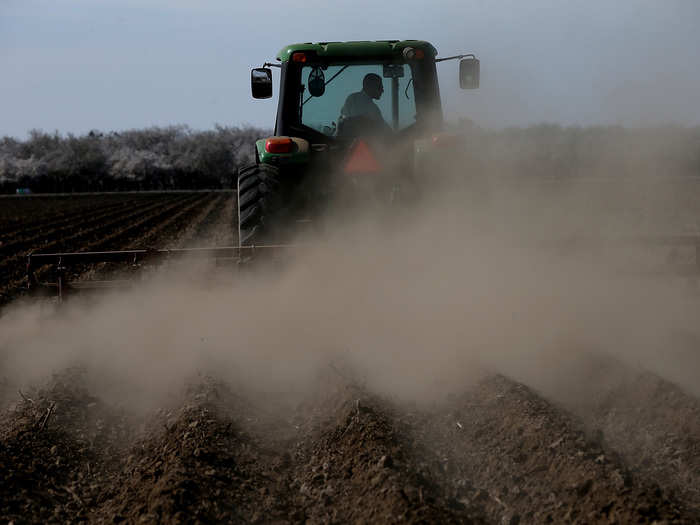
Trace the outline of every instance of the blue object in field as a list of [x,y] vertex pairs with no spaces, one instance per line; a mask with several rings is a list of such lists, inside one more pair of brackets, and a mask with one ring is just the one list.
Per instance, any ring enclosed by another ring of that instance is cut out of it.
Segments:
[[17,188],[16,190],[16,194],[21,195],[31,194],[32,192],[30,188]]

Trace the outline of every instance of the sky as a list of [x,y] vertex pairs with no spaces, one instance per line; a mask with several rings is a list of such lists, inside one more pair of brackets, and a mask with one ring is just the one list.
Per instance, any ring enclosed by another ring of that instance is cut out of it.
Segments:
[[227,0],[0,0],[0,134],[24,138],[31,129],[79,134],[95,129],[104,131],[183,124],[195,129],[210,129],[215,125],[273,127],[277,99],[260,101],[250,98],[249,69],[271,60],[284,45],[295,42],[341,40],[420,39],[432,41],[441,56],[474,52],[481,61],[481,88],[475,92],[459,90],[456,60],[438,64],[445,117],[451,121],[464,116],[485,127],[496,128],[550,122],[565,125],[608,125],[643,126],[661,124],[700,125],[700,0],[406,0],[402,1],[268,0],[264,2]]

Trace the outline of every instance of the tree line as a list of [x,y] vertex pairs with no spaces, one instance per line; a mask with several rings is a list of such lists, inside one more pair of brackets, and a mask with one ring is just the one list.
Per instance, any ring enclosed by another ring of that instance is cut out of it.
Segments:
[[18,189],[28,189],[35,193],[62,192],[231,188],[235,169],[252,161],[254,141],[270,132],[252,127],[234,127],[216,126],[214,130],[196,131],[183,125],[105,133],[93,131],[81,136],[71,134],[49,133],[39,130],[30,131],[26,140],[7,137],[0,138],[0,193],[14,193]]
[[[6,136],[0,140],[0,193],[11,193],[26,188],[36,193],[51,192],[192,189],[232,188],[234,184],[236,168],[253,161],[253,142],[271,132],[251,127],[234,127],[216,126],[213,130],[195,131],[183,125],[104,133],[95,131],[80,136],[32,130],[25,141]],[[476,167],[499,174],[520,176],[547,175],[570,177],[590,175],[667,175],[700,176],[700,127],[665,126],[637,129],[616,126],[566,127],[550,124],[492,130],[482,129],[466,119],[451,125],[451,131],[462,137],[462,145]]]

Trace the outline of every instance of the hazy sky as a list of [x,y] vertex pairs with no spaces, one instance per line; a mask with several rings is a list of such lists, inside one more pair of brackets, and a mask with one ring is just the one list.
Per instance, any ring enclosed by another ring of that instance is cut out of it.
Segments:
[[446,117],[467,116],[484,126],[524,125],[545,121],[566,124],[618,123],[628,126],[670,122],[700,126],[700,0],[424,0],[384,1],[285,0],[273,1],[197,0],[0,0],[0,134],[22,137],[32,128],[81,134],[91,129],[112,130],[182,123],[201,130],[220,124],[273,126],[276,100],[256,101],[250,97],[249,69],[275,57],[279,49],[290,42],[406,38],[431,40],[443,56],[460,52],[475,52],[482,62],[482,83],[479,92],[462,92],[457,88],[457,62],[439,64]]

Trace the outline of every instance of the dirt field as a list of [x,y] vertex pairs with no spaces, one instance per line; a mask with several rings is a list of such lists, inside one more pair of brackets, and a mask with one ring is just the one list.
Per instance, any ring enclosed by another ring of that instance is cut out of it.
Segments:
[[[218,374],[191,370],[190,379],[154,407],[116,400],[83,366],[54,369],[53,376],[22,385],[0,371],[0,517],[3,522],[180,523],[196,522],[321,523],[700,523],[700,399],[656,373],[591,353],[572,365],[578,372],[565,397],[495,372],[469,375],[449,396],[421,404],[377,389],[361,371],[341,361],[322,362],[301,392],[256,387],[255,382],[237,381],[220,365]],[[22,295],[23,256],[32,250],[46,251],[233,244],[234,205],[231,194],[110,195],[75,198],[18,199],[0,210],[0,291],[4,305]],[[162,367],[179,365],[174,354]]]
[[[92,251],[164,247],[192,243],[195,239],[208,241],[212,225],[231,220],[232,196],[224,193],[178,193],[137,193],[67,196],[54,197],[4,198],[0,203],[0,307],[23,293],[26,286],[26,256],[33,251],[48,253],[75,251]],[[216,232],[218,245],[230,245],[232,228],[226,223],[223,235]],[[39,272],[40,278],[48,273],[46,268]]]

